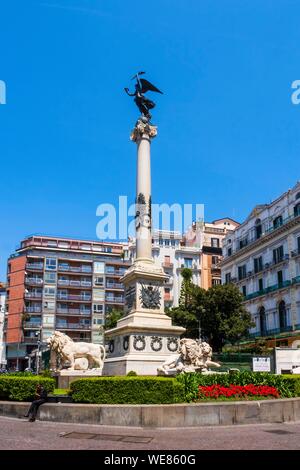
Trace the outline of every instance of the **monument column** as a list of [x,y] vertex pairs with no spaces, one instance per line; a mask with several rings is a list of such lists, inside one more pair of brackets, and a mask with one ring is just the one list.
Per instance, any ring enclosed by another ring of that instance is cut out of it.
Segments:
[[180,335],[185,332],[185,328],[173,326],[171,319],[164,312],[164,284],[167,278],[162,267],[155,265],[152,255],[152,226],[151,203],[151,141],[157,134],[157,127],[150,123],[151,116],[149,110],[156,106],[153,102],[144,97],[143,93],[148,90],[160,92],[153,85],[137,76],[136,92],[131,94],[125,89],[130,96],[135,96],[135,102],[142,114],[136,123],[130,137],[137,146],[136,208],[136,258],[133,264],[127,271],[121,280],[124,284],[125,296],[124,316],[118,321],[116,327],[105,332],[105,338],[108,346],[109,354],[104,364],[103,375],[124,375],[133,370],[140,375],[156,375],[158,367],[172,355],[177,352]]

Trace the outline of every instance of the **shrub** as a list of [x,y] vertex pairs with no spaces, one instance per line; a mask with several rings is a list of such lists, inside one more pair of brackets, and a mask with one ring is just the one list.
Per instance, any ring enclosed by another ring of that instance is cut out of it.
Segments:
[[205,375],[194,373],[178,375],[177,380],[185,386],[185,397],[188,402],[198,399],[198,387],[200,386],[221,385],[225,387],[232,385],[247,385],[251,384],[256,385],[264,385],[274,387],[277,389],[281,397],[291,397],[300,395],[300,379],[292,375],[276,375],[267,373],[263,373],[243,371],[235,374],[217,374]]
[[185,401],[184,390],[184,385],[180,383],[174,378],[154,377],[142,376],[144,377],[108,377],[80,379],[75,381],[70,384],[72,398],[74,402],[87,403],[112,404],[143,404],[176,403]]
[[37,384],[39,383],[46,389],[48,393],[54,390],[55,383],[55,379],[46,378],[39,376],[11,376],[8,375],[0,377],[0,399],[4,400],[23,401],[31,401],[34,397]]
[[137,376],[137,373],[134,371],[129,371],[127,374],[127,376]]

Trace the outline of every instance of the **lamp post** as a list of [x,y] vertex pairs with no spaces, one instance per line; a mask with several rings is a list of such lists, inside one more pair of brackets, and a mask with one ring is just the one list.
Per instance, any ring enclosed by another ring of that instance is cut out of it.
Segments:
[[36,375],[40,374],[39,373],[39,369],[40,363],[39,365],[40,349],[41,343],[40,339],[41,335],[41,331],[38,331],[35,333],[38,338],[37,342],[37,346],[36,363]]

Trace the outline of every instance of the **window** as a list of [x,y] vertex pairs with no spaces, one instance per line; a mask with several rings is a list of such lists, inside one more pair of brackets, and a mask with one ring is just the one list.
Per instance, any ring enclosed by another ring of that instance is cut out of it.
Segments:
[[47,325],[48,327],[53,325],[54,327],[54,315],[44,315],[43,318],[43,325]]
[[211,238],[211,247],[219,247],[219,239],[217,238]]
[[279,286],[283,284],[283,273],[282,271],[278,271],[277,274],[277,278],[278,284]]
[[279,323],[280,329],[282,329],[286,328],[287,324],[287,315],[285,303],[286,302],[282,301],[279,304],[278,308],[279,318]]
[[104,284],[104,278],[102,277],[97,277],[99,276],[95,277],[94,282],[95,286],[103,286]]
[[162,246],[163,246],[164,243],[162,238],[159,238],[159,245]]
[[192,266],[192,263],[193,259],[191,258],[184,258],[184,267],[186,268],[190,268],[191,270]]
[[300,203],[299,203],[295,206],[294,207],[294,216],[296,217],[300,215]]
[[212,285],[215,286],[217,285],[221,285],[221,279],[217,278],[213,278],[212,281]]
[[104,319],[100,318],[94,318],[93,322],[95,326],[96,324],[99,325],[100,325],[104,323]]
[[170,244],[170,240],[169,239],[165,239],[165,246],[169,246]]
[[283,252],[283,247],[282,245],[277,248],[273,250],[273,260],[275,264],[283,260],[284,253]]
[[263,284],[263,280],[261,277],[258,281],[258,289],[260,292],[263,291],[263,287],[264,289]]
[[93,312],[96,313],[103,313],[104,309],[104,305],[100,304],[94,304],[93,307]]
[[257,219],[255,223],[255,229],[256,239],[259,239],[261,237],[262,233],[262,227],[261,220],[259,219]]
[[266,321],[265,308],[263,307],[261,307],[259,311],[259,315],[260,331],[262,336],[265,336],[266,334]]
[[243,287],[242,285],[242,292],[244,297],[245,297],[247,293],[245,284]]
[[57,270],[57,259],[55,258],[46,258],[46,265],[45,269],[48,270]]
[[228,284],[231,282],[231,273],[226,273],[225,276],[225,283]]
[[227,256],[231,256],[232,254],[232,248],[231,247],[227,249]]
[[300,252],[300,237],[298,237],[297,239],[297,243],[298,255]]
[[296,195],[295,199],[300,199],[300,193],[299,191]]
[[246,265],[243,265],[238,267],[238,279],[241,280],[245,278],[246,278]]
[[44,289],[44,297],[55,297],[56,292],[56,288],[54,287],[49,287],[45,286]]
[[50,272],[46,272],[44,278],[45,283],[48,284],[56,284],[56,273]]
[[239,241],[239,246],[241,250],[242,248],[248,245],[248,240],[249,239],[245,238]]
[[283,224],[283,219],[281,215],[279,216],[277,216],[273,221],[273,225],[274,229],[278,228],[279,227]]
[[217,256],[212,256],[212,264],[214,265],[218,264],[219,260],[219,257]]
[[103,274],[104,272],[104,262],[94,262],[94,273],[96,273]]
[[176,246],[176,241],[172,239],[171,241],[171,245],[172,247]]
[[257,257],[259,258],[254,258],[254,272],[257,273],[263,269],[263,261],[262,256]]

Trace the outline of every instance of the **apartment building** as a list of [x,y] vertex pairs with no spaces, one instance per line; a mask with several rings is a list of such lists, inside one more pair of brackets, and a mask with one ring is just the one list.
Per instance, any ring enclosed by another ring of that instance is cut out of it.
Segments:
[[[165,283],[164,292],[164,297],[165,307],[173,307],[178,306],[182,280],[180,274],[183,268],[191,268],[193,275],[193,282],[200,286],[200,249],[197,247],[191,247],[185,246],[180,232],[159,230],[153,232],[152,250],[152,254],[155,264],[162,266],[168,278]],[[129,256],[132,263],[135,256],[135,239],[129,240]]]
[[200,286],[205,289],[207,289],[214,285],[221,284],[221,270],[220,263],[222,259],[222,244],[225,237],[233,232],[240,224],[231,218],[222,218],[212,221],[211,223],[205,222],[196,222],[188,229],[184,235],[183,240],[185,246],[199,248],[201,260],[200,259],[201,269]]
[[105,314],[113,308],[123,309],[124,301],[124,290],[120,279],[130,265],[127,255],[128,251],[126,244],[79,240],[67,238],[40,236],[30,236],[22,241],[20,246],[8,261],[7,286],[7,316],[6,337],[8,366],[22,368],[25,357],[36,347],[39,337],[43,343],[56,330],[64,332],[75,341],[84,341],[98,343],[103,341],[102,327],[105,321]]
[[300,346],[300,183],[298,182],[295,187],[289,190],[270,203],[258,205],[254,208],[246,220],[237,228],[233,234],[228,234],[224,240],[222,268],[222,282],[227,283],[232,282],[236,284],[244,295],[246,308],[251,314],[256,326],[249,331],[253,337],[268,337],[270,346]]

